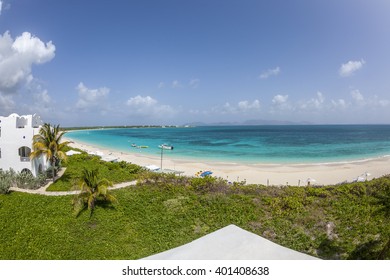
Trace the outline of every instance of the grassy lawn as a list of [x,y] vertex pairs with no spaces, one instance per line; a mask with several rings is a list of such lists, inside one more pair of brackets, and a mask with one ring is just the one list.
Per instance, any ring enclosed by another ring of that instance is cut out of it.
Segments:
[[137,165],[124,162],[106,162],[102,160],[97,156],[90,155],[83,153],[84,154],[75,155],[68,157],[68,161],[62,165],[66,166],[66,170],[62,177],[53,184],[49,186],[48,191],[67,191],[71,190],[73,186],[77,184],[78,178],[80,178],[84,168],[87,168],[91,170],[98,169],[101,177],[105,178],[114,183],[118,183],[130,181],[137,179],[138,175],[141,171],[141,167]]
[[[6,195],[0,195],[0,259],[138,259],[184,244],[227,225],[234,224],[290,248],[322,258],[331,259],[365,258],[375,259],[390,236],[390,225],[381,197],[388,197],[390,188],[390,177],[385,177],[368,182],[319,188],[311,187],[289,187],[281,188],[258,186],[227,185],[221,180],[209,178],[203,179],[193,179],[160,175],[150,177],[141,185],[113,191],[119,202],[115,205],[98,205],[91,219],[88,212],[83,212],[77,219],[72,212],[72,196],[53,197],[13,192]],[[390,258],[388,253],[385,258]]]

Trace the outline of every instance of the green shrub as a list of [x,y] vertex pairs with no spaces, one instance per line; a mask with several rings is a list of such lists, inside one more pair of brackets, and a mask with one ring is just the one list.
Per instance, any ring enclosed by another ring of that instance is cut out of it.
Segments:
[[16,187],[26,189],[36,189],[42,187],[46,182],[46,177],[43,173],[35,178],[30,172],[16,172],[11,169],[7,171],[0,170],[0,193],[4,194],[8,193],[11,187]]
[[226,180],[219,178],[208,176],[204,177],[195,177],[190,179],[190,184],[191,186],[196,192],[201,193],[206,193],[215,192],[224,193],[228,192],[230,188]]
[[0,170],[0,194],[5,194],[9,192],[9,190],[14,184],[16,174],[14,170],[10,169],[11,170],[7,171]]

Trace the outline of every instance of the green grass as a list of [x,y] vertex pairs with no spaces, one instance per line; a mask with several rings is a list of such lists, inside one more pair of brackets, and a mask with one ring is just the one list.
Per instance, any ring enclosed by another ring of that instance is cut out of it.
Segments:
[[77,184],[78,179],[82,176],[82,172],[85,167],[91,170],[98,169],[100,176],[107,179],[115,184],[134,180],[138,178],[138,174],[142,172],[142,168],[137,165],[124,162],[106,162],[102,160],[97,156],[90,155],[83,153],[84,154],[75,155],[68,157],[68,161],[64,165],[66,170],[62,177],[53,184],[49,186],[48,191],[67,191],[71,190],[73,186]]
[[[383,198],[389,198],[390,177],[385,177],[368,182],[319,188],[311,187],[289,187],[281,188],[236,184],[228,187],[222,180],[208,178],[203,180],[157,175],[148,177],[142,185],[112,191],[120,203],[113,205],[98,205],[91,219],[88,211],[84,212],[77,218],[72,214],[72,196],[61,196],[55,197],[13,192],[7,195],[0,195],[0,259],[137,259],[179,246],[230,224],[234,224],[271,240],[284,246],[325,259],[376,259],[390,236],[390,225]],[[326,229],[329,224],[333,224],[330,237]],[[385,258],[390,258],[388,253]]]

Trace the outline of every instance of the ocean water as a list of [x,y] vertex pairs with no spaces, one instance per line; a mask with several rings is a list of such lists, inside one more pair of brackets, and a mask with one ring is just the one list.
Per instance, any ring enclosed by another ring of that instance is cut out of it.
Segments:
[[[164,150],[164,157],[188,159],[205,162],[264,163],[315,163],[353,161],[390,155],[390,125],[287,125],[285,126],[217,126],[165,128],[126,128],[71,131],[65,135],[71,139],[114,150],[130,153],[141,153],[160,157],[161,151],[157,145],[166,144],[174,146],[174,150]],[[141,146],[148,146],[148,148],[141,149],[132,147],[132,143]]]

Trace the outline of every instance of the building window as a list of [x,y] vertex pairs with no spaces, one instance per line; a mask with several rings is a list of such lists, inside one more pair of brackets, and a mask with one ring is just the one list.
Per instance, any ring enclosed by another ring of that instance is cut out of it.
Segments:
[[24,168],[21,172],[21,173],[28,174],[32,175],[32,174],[31,170],[30,170],[26,168]]
[[19,152],[20,160],[24,162],[30,161],[30,157],[29,159],[31,153],[31,149],[28,147],[24,146],[20,148],[19,147]]

